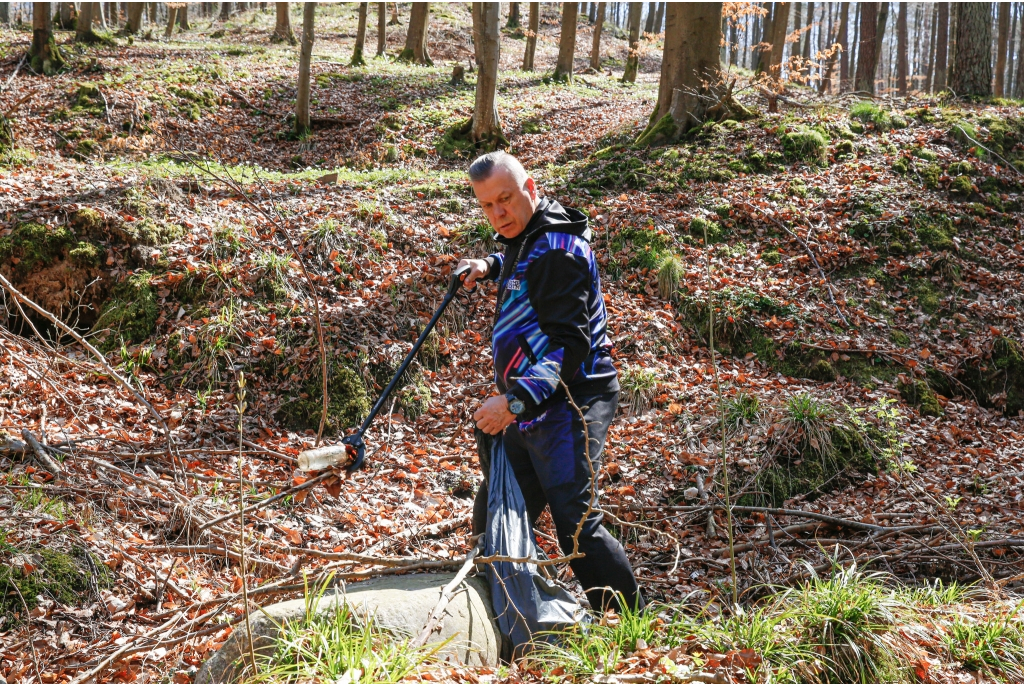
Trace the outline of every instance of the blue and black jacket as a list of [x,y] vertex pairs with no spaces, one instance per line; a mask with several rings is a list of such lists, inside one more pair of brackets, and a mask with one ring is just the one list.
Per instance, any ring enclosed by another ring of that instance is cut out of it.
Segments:
[[495,380],[500,393],[510,392],[525,403],[526,409],[518,420],[529,420],[543,413],[548,405],[565,394],[558,377],[563,380],[575,398],[619,390],[616,370],[610,355],[612,344],[607,334],[607,314],[600,286],[598,267],[589,242],[590,233],[586,216],[577,210],[564,208],[557,202],[546,198],[541,200],[531,219],[521,234],[510,240],[497,236],[497,240],[506,246],[504,254],[492,254],[488,258],[491,268],[487,278],[499,280],[498,303],[492,340]]

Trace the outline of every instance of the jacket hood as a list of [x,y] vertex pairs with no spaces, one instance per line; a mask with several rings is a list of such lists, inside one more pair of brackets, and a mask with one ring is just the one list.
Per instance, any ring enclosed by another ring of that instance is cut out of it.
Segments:
[[556,201],[546,198],[542,198],[530,220],[522,233],[511,239],[507,239],[499,235],[495,235],[495,241],[505,245],[514,244],[522,240],[530,240],[546,232],[554,232],[565,233],[581,237],[589,242],[592,234],[588,226],[588,219],[582,212],[573,208],[565,208]]

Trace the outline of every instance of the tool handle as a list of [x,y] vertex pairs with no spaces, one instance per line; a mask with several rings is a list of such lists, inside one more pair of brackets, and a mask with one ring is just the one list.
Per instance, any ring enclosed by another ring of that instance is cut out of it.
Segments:
[[447,294],[448,298],[454,296],[455,294],[463,284],[465,275],[471,270],[471,266],[467,263],[453,272]]

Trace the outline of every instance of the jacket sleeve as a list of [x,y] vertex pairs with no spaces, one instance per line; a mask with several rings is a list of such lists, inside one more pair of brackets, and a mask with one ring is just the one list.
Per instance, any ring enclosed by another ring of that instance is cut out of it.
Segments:
[[[544,357],[535,361],[509,390],[527,405],[527,415],[561,387],[559,379],[569,382],[590,353],[590,321],[588,302],[591,284],[589,265],[585,259],[561,249],[552,249],[531,263],[526,272],[527,291],[530,302],[537,315],[540,329],[550,341]],[[524,349],[528,355],[533,353]]]
[[489,271],[483,280],[497,280],[499,277],[503,266],[504,256],[500,253],[494,253],[485,258],[485,260],[489,265]]

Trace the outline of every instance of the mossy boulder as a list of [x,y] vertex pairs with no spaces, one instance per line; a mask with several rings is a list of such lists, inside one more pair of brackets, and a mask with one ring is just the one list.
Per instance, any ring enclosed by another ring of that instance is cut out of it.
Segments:
[[826,163],[827,147],[827,138],[820,131],[810,128],[801,128],[781,134],[780,139],[783,153],[789,161],[805,161],[817,164],[822,164]]
[[142,342],[154,333],[159,312],[155,294],[149,283],[151,275],[147,272],[141,271],[129,277],[114,287],[109,298],[103,306],[92,330],[100,341],[100,348],[105,351],[115,349],[122,344],[136,344]]
[[111,575],[108,569],[100,560],[83,548],[73,548],[69,553],[45,548],[38,548],[30,551],[0,557],[0,595],[0,615],[11,620],[17,615],[20,620],[24,620],[24,607],[17,593],[10,589],[10,585],[16,586],[30,611],[37,606],[40,597],[49,598],[70,606],[77,606],[96,599],[91,596],[93,588],[108,588],[111,584]]
[[935,393],[925,380],[919,379],[908,379],[897,382],[897,388],[901,397],[906,403],[917,408],[921,416],[937,417],[943,415],[943,410]]
[[[336,360],[330,360],[328,368],[328,396],[329,404],[325,431],[335,434],[345,429],[356,426],[369,411],[370,403],[365,384],[357,371]],[[316,430],[319,426],[322,409],[322,379],[319,362],[301,385],[298,397],[290,397],[278,410],[276,418],[291,430]]]

